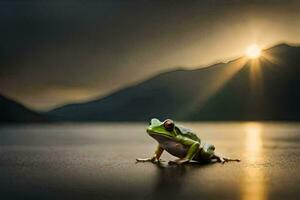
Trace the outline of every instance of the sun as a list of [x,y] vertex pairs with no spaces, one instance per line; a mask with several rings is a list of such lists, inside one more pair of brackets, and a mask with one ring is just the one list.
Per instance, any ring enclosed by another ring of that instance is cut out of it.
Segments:
[[247,47],[246,52],[245,51],[246,56],[252,59],[254,59],[260,57],[261,53],[261,51],[260,47],[256,44],[251,44],[251,45]]

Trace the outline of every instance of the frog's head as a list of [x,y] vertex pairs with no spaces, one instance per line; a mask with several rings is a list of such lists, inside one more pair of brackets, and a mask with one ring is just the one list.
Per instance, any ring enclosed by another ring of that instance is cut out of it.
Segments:
[[169,119],[166,119],[166,120],[162,122],[159,120],[155,118],[153,118],[150,122],[150,124],[147,129],[147,132],[148,134],[159,142],[161,142],[162,139],[167,139],[167,138],[171,139],[175,137],[176,137],[175,125],[173,121]]

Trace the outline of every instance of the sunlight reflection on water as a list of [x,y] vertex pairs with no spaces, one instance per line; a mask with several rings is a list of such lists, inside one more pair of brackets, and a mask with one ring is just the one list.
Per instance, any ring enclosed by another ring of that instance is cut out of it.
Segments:
[[[266,186],[263,179],[264,175],[263,167],[256,166],[251,168],[245,168],[244,176],[243,180],[244,180],[243,186],[242,193],[243,200],[266,200]],[[245,131],[246,135],[245,140],[245,152],[247,156],[248,161],[252,164],[258,162],[261,156],[262,150],[262,140],[261,136],[262,132],[262,128],[261,124],[257,123],[251,123],[253,122],[245,124]]]

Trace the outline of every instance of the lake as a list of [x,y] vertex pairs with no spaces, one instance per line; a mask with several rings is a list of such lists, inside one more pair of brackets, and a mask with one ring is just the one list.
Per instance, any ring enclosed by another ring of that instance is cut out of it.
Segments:
[[[157,143],[145,133],[146,123],[100,123],[13,125],[0,125],[0,191],[1,199],[170,199],[238,199],[249,200],[286,199],[295,199],[300,196],[300,123],[259,123],[255,122],[233,123],[192,123],[184,122],[183,125],[195,131],[203,141],[214,144],[218,153],[234,158],[241,158],[241,162],[232,162],[224,164],[215,163],[202,165],[194,163],[181,166],[169,165],[165,161],[161,165],[149,163],[136,163],[134,158],[152,156]],[[162,159],[167,161],[173,159],[168,153],[164,153]]]

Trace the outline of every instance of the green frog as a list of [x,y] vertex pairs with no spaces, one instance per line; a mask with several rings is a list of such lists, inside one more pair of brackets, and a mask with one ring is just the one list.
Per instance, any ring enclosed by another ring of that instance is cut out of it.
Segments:
[[186,128],[180,126],[176,126],[171,119],[167,119],[162,122],[154,117],[150,122],[150,124],[147,129],[147,133],[157,141],[158,145],[153,156],[149,158],[138,158],[136,162],[159,162],[162,154],[165,150],[172,155],[179,158],[168,163],[182,164],[185,163],[192,161],[191,160],[200,162],[207,161],[215,160],[221,163],[224,163],[230,161],[241,161],[238,159],[233,159],[221,156],[215,153],[215,146],[210,144],[201,142],[200,138],[194,133],[190,130]]

